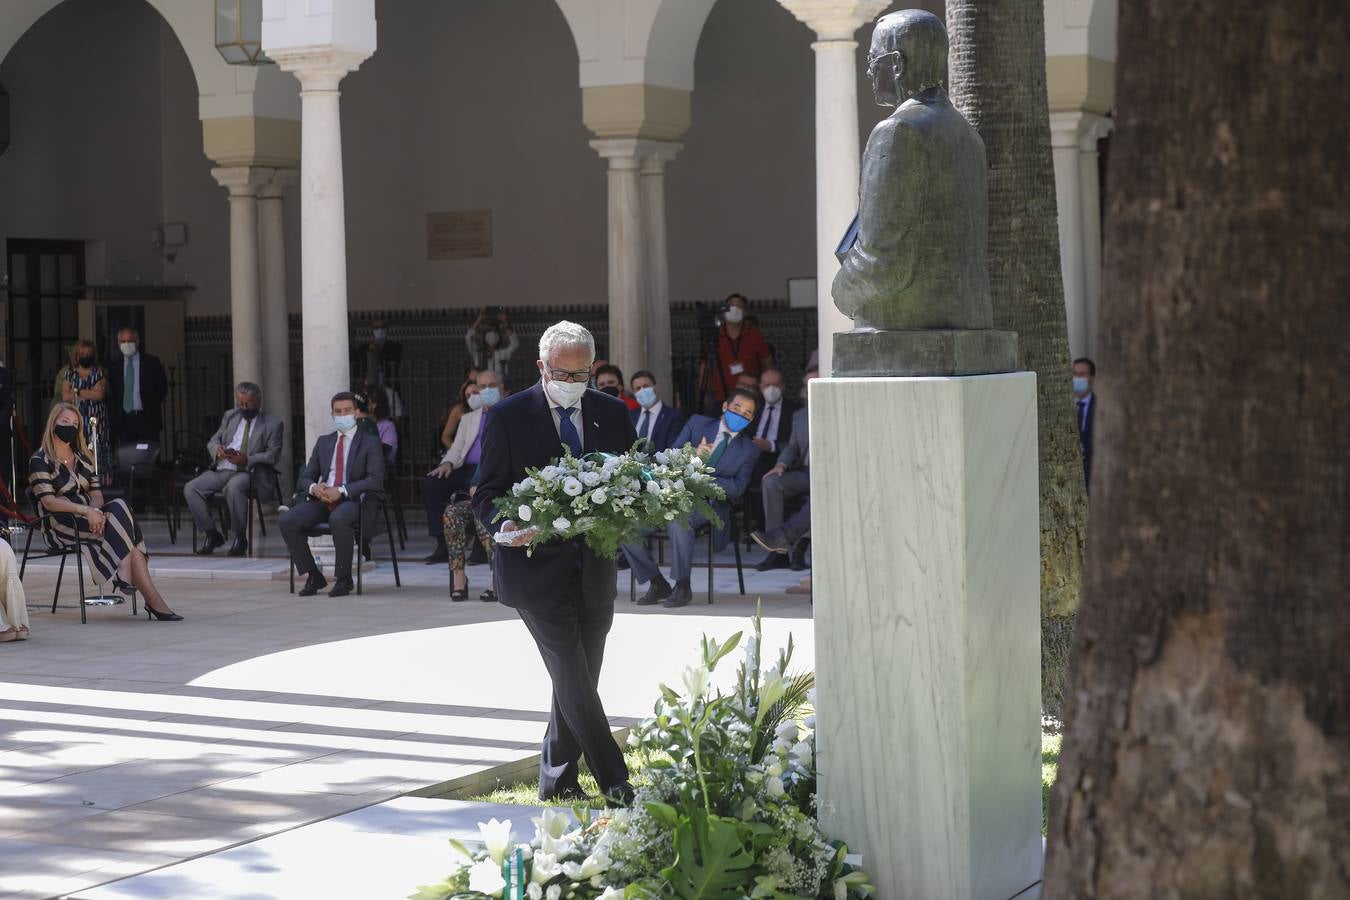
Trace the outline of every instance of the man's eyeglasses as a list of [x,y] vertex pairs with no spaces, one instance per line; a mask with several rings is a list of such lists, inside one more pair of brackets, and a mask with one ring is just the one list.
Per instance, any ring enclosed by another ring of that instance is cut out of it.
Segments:
[[868,59],[867,68],[867,72],[870,77],[874,75],[881,61],[894,57],[898,57],[900,52],[893,50]]
[[550,368],[548,372],[551,379],[556,381],[578,383],[589,381],[590,375],[590,369],[573,371],[559,370]]

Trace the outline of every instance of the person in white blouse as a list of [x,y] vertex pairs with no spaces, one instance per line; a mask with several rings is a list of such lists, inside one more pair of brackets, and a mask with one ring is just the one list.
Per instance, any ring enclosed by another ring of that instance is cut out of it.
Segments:
[[478,317],[466,333],[465,340],[471,363],[479,369],[490,369],[504,380],[508,375],[511,356],[519,345],[519,341],[509,321],[505,311],[494,307],[487,307]]
[[19,567],[12,549],[8,541],[0,540],[0,642],[6,642],[27,640],[31,636],[24,589],[18,574]]

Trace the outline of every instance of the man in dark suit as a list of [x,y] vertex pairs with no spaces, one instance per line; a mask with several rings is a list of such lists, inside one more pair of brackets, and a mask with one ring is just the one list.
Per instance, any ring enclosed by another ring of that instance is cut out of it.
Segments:
[[[806,407],[794,411],[791,431],[786,446],[782,447],[776,462],[762,477],[760,481],[764,522],[764,532],[771,533],[783,527],[785,504],[789,499],[810,494],[809,447],[809,415]],[[795,542],[790,552],[773,552],[755,567],[759,572],[788,566],[800,571],[806,568],[805,551]],[[808,371],[804,377],[807,384],[816,376],[815,371]]]
[[630,383],[639,408],[630,411],[639,438],[643,439],[649,452],[671,448],[687,420],[686,415],[681,411],[664,404],[656,391],[656,380],[651,372],[643,370],[635,374]]
[[633,793],[623,755],[615,741],[597,689],[607,636],[612,623],[617,586],[615,561],[597,557],[580,540],[537,545],[531,557],[525,551],[532,531],[510,519],[498,522],[493,501],[525,477],[525,468],[545,466],[568,446],[575,455],[597,451],[626,452],[637,439],[624,402],[586,387],[595,353],[593,337],[583,326],[561,321],[543,332],[539,347],[540,384],[500,401],[484,421],[478,487],[472,503],[479,520],[494,532],[520,533],[512,544],[499,546],[494,561],[495,589],[501,604],[515,608],[536,642],[553,684],[553,701],[548,728],[541,748],[540,799],[581,799],[584,795],[578,781],[578,761],[583,754],[609,804],[630,805]]
[[1096,405],[1093,384],[1096,369],[1094,360],[1084,357],[1073,360],[1073,387],[1076,398],[1075,405],[1085,477],[1085,483],[1090,493],[1090,486],[1093,451],[1093,437]]
[[[729,543],[732,505],[746,491],[760,449],[744,434],[755,416],[759,398],[753,391],[737,388],[732,391],[723,405],[723,415],[717,419],[695,414],[675,440],[674,446],[695,445],[707,463],[715,469],[715,481],[726,492],[726,499],[712,504],[723,525],[714,538],[714,548],[720,550]],[[708,521],[700,514],[694,513],[685,526],[669,525],[667,529],[672,553],[670,572],[674,586],[665,580],[645,544],[627,545],[623,551],[639,584],[651,581],[651,587],[637,602],[642,605],[653,605],[661,601],[666,608],[677,608],[688,604],[692,598],[690,575],[692,569],[695,531]]]
[[120,363],[114,362],[109,368],[108,391],[106,397],[118,442],[122,444],[159,441],[163,420],[163,405],[168,393],[167,377],[163,365],[157,357],[141,352],[139,334],[134,328],[123,328],[118,333],[118,343],[122,358]]
[[242,382],[236,386],[236,406],[223,415],[220,426],[207,445],[212,466],[184,485],[184,496],[198,529],[205,533],[204,544],[194,552],[206,556],[225,543],[225,538],[216,528],[208,506],[209,497],[221,492],[225,495],[235,539],[227,555],[242,558],[248,551],[247,530],[248,496],[250,488],[255,487],[258,500],[272,499],[274,476],[263,476],[254,486],[251,468],[257,466],[275,467],[280,459],[284,436],[284,422],[261,411],[261,388],[256,383]]
[[303,496],[279,519],[279,527],[297,571],[308,575],[300,596],[312,596],[327,585],[309,547],[305,531],[324,521],[330,524],[334,549],[334,586],[327,596],[342,597],[353,591],[352,564],[356,522],[361,511],[360,498],[368,491],[381,491],[384,481],[384,453],[380,439],[357,429],[355,396],[349,392],[341,392],[332,397],[331,406],[336,432],[318,437],[309,461],[299,477],[297,492]]
[[748,432],[761,452],[752,473],[750,489],[752,496],[747,515],[758,524],[763,525],[761,510],[762,503],[757,497],[764,475],[777,463],[780,451],[788,444],[798,405],[784,397],[782,372],[775,368],[765,369],[755,389],[762,397],[759,411]]

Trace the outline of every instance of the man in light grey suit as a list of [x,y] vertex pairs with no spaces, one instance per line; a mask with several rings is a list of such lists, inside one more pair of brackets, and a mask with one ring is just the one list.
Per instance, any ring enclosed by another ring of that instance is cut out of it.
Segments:
[[[808,411],[804,406],[794,413],[789,443],[779,452],[778,462],[762,477],[761,490],[765,521],[765,534],[772,535],[783,530],[785,502],[790,498],[806,495],[810,493]],[[791,565],[793,569],[806,569],[804,551],[795,540],[789,551],[771,550],[770,555],[755,567],[762,572]],[[816,371],[807,371],[803,381],[808,384],[816,375]],[[764,546],[769,546],[759,539],[758,532],[751,535]],[[802,391],[805,397],[806,389],[805,384]]]
[[[254,477],[249,469],[260,464],[275,467],[280,457],[283,443],[284,422],[261,411],[261,388],[252,382],[242,382],[236,386],[236,406],[223,415],[220,426],[208,443],[208,452],[212,461],[211,467],[186,484],[184,491],[185,498],[198,529],[205,532],[205,542],[195,553],[207,555],[226,542],[215,526],[207,502],[212,495],[224,492],[235,539],[228,552],[229,556],[244,556],[248,549],[247,534],[248,493]],[[256,489],[260,499],[270,499],[274,481],[262,476]]]

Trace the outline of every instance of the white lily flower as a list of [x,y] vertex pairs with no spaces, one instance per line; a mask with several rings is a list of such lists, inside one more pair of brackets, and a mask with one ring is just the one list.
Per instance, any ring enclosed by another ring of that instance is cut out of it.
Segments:
[[529,900],[542,900],[543,896],[543,888],[537,883],[531,882],[526,889],[526,894]]
[[584,491],[584,487],[581,481],[574,477],[570,476],[564,479],[562,487],[564,493],[571,497],[577,497]]
[[602,850],[596,850],[581,863],[571,862],[563,863],[563,871],[566,877],[574,881],[586,881],[595,876],[601,874],[610,867],[610,859]]
[[568,827],[571,823],[570,818],[566,813],[552,809],[544,808],[540,817],[531,819],[537,830],[537,835],[541,838],[546,834],[554,838],[561,838],[566,832]]
[[469,890],[491,897],[501,897],[506,885],[505,881],[502,875],[500,862],[495,863],[490,859],[484,859],[475,864],[469,871]]
[[533,510],[527,505],[522,504],[518,509],[517,516],[520,521],[529,522],[533,515]]
[[504,858],[512,843],[511,836],[511,820],[502,821],[492,818],[486,823],[479,822],[480,837],[493,862],[500,867]]
[[701,699],[706,695],[709,685],[709,670],[705,667],[686,667],[682,676],[683,683],[691,700]]
[[622,900],[625,893],[621,890],[612,886],[608,886],[603,893],[599,896],[598,900]]
[[564,837],[555,838],[548,834],[541,835],[541,851],[552,855],[559,858],[569,855],[572,851],[572,843]]
[[562,873],[562,865],[557,856],[539,851],[534,857],[531,875],[531,881],[540,885],[544,885],[557,876]]

